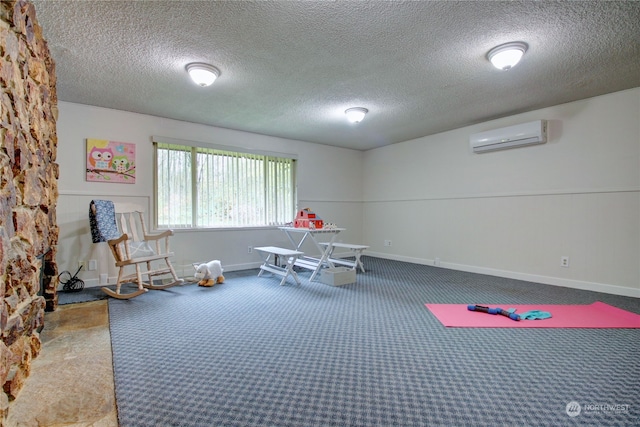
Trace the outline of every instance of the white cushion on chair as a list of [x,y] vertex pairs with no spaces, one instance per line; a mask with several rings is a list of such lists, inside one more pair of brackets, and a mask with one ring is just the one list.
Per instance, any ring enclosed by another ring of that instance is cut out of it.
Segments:
[[147,241],[141,241],[137,242],[133,241],[129,242],[130,254],[131,258],[137,258],[151,256],[156,255],[155,251],[151,247]]

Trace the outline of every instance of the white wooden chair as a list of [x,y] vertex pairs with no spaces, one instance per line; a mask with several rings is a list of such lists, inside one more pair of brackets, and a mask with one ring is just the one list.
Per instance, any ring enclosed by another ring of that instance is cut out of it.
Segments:
[[[149,289],[155,290],[168,288],[183,283],[184,279],[179,279],[169,260],[174,255],[169,248],[169,237],[173,235],[173,230],[167,230],[161,233],[151,234],[147,232],[143,213],[136,205],[126,204],[115,204],[115,221],[121,237],[106,240],[115,259],[115,265],[119,269],[115,292],[110,288],[102,287],[103,291],[109,296],[119,299],[129,299],[145,293]],[[137,291],[121,294],[121,287],[123,283],[137,283]],[[171,283],[159,284],[154,283],[154,277],[166,276],[171,275]],[[132,268],[136,271],[132,274],[125,274],[125,270]],[[91,208],[95,213],[96,205],[92,203]],[[143,281],[143,276],[147,276],[147,282]]]

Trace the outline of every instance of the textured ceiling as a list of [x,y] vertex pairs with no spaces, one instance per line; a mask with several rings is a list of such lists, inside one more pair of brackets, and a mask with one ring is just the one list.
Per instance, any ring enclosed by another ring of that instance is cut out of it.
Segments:
[[[32,1],[56,64],[59,100],[92,105],[288,138],[365,150],[544,107],[640,86],[640,2],[582,1],[578,2],[416,1],[294,1],[47,1]],[[508,41],[524,41],[530,46],[521,63],[508,72],[497,71],[486,59],[488,49]],[[207,62],[221,69],[221,77],[207,89],[192,84],[184,68],[190,62]],[[360,124],[353,125],[345,120],[344,109],[356,106],[368,108],[370,112]]]

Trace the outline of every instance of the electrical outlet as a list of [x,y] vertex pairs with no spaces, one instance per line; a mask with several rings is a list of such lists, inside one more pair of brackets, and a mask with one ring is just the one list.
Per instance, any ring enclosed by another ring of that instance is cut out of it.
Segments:
[[251,254],[253,252],[253,248],[252,246],[248,246],[248,254]]
[[562,256],[560,266],[566,268],[570,267],[569,266],[569,257],[567,256]]
[[108,275],[106,274],[100,274],[100,284],[104,285],[108,284]]
[[97,269],[97,260],[93,259],[91,260],[89,260],[88,269],[90,271],[96,271]]
[[392,241],[390,240],[385,240],[384,242],[384,246],[388,247],[392,246]]
[[438,257],[437,256],[434,260],[434,266],[439,266],[440,264],[440,258]]
[[78,266],[76,267],[83,269],[85,269],[86,268],[85,261],[78,261]]

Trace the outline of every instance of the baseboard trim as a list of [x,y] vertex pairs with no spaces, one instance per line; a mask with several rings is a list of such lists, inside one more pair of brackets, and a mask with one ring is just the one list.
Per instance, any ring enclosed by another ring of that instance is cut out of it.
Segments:
[[455,270],[475,273],[539,283],[543,284],[598,292],[631,297],[640,298],[640,289],[631,288],[607,284],[575,280],[503,270],[490,268],[438,261],[440,262],[437,266],[435,260],[410,257],[367,251],[366,255],[380,258],[426,265]]
[[[640,289],[636,289],[606,284],[538,275],[474,266],[439,261],[439,265],[435,265],[435,260],[410,257],[367,251],[364,255],[374,257],[437,267],[455,270],[501,277],[563,287],[631,297],[640,298]],[[229,265],[224,265],[224,271],[228,272],[258,268],[263,263],[259,262],[248,263]],[[84,288],[103,286],[98,279],[86,279]],[[193,268],[191,264],[178,266],[176,270],[188,271]],[[352,256],[352,254],[346,253],[334,254],[334,257],[339,258]],[[113,277],[109,277],[108,284],[115,284],[117,278]]]
[[[178,276],[186,280],[191,280],[195,281],[194,275],[189,273],[195,272],[192,264],[187,264],[185,265],[174,265],[174,268]],[[223,265],[224,271],[227,272],[259,268],[262,262],[251,262],[253,263],[248,263],[229,265]],[[83,279],[84,283],[84,288],[89,288],[105,286],[105,284],[100,282],[100,281],[97,277],[92,279]],[[115,277],[108,277],[106,285],[112,285],[116,284],[117,278]],[[58,291],[63,290],[62,286],[58,286]]]

